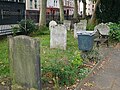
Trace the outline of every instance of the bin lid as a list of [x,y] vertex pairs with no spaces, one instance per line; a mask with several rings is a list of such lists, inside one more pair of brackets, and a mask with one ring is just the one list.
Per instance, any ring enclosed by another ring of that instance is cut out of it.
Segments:
[[77,32],[77,35],[90,35],[91,36],[95,34],[95,32],[93,31],[81,31]]

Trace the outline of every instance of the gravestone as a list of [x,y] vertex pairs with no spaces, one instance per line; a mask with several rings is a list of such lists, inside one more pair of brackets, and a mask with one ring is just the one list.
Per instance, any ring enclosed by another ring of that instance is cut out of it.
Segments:
[[[40,72],[40,55],[39,42],[37,40],[30,37],[21,35],[22,36],[10,37],[9,38],[9,53],[10,65],[10,69],[12,80],[13,88],[14,88],[14,84],[15,86],[16,84],[26,88],[31,88],[35,88],[35,90],[41,90]],[[13,90],[15,89],[13,89],[11,89]],[[15,90],[17,90],[16,88]],[[25,89],[27,90],[29,89]]]
[[58,25],[54,27],[50,30],[50,48],[57,48],[61,49],[66,50],[66,45],[67,35],[67,31],[65,26],[63,25]]
[[57,25],[56,21],[52,20],[51,22],[50,20],[49,26],[49,30],[52,30],[50,29]]
[[99,24],[96,26],[95,25],[94,31],[98,31],[97,30],[101,33],[99,34],[105,35],[109,35],[110,28],[108,27],[110,26],[105,25],[107,24],[101,23]]
[[86,30],[87,24],[87,20],[80,20],[81,24],[82,22],[85,30]]
[[72,22],[68,20],[64,20],[64,24],[67,30],[70,30],[71,23]]
[[77,32],[82,31],[86,31],[86,29],[83,23],[79,22],[80,23],[75,23],[74,26],[74,38],[75,38],[79,37],[77,36]]

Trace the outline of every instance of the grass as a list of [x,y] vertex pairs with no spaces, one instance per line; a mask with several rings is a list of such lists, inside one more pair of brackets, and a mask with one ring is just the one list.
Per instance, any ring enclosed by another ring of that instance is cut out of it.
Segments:
[[[41,52],[40,51],[41,55],[40,53],[41,59],[41,61],[44,62],[55,59],[56,60],[72,60],[74,57],[75,52],[78,51],[79,51],[78,48],[77,39],[74,39],[73,36],[73,32],[68,32],[67,41],[67,50],[54,49],[50,49],[50,35],[41,35],[34,38],[38,38],[40,41],[40,46]],[[8,43],[6,38],[2,39],[0,41],[0,76],[8,76],[9,72],[9,68],[8,53]]]
[[54,59],[59,60],[57,59],[62,60],[70,60],[74,57],[74,53],[77,51],[78,51],[77,39],[74,39],[73,37],[73,33],[72,32],[68,32],[68,34],[67,38],[68,36],[67,41],[67,50],[55,49],[50,49],[50,36],[49,35],[45,35],[38,37],[36,37],[40,39],[40,43],[41,47],[40,45],[41,49],[41,60],[44,61],[48,61]]
[[[36,37],[33,38],[37,38],[40,42],[40,53],[41,63],[42,67],[47,67],[48,64],[49,66],[50,61],[54,60],[55,61],[57,60],[62,61],[64,62],[65,60],[65,63],[76,59],[76,52],[81,52],[78,49],[78,44],[77,39],[74,39],[74,38],[73,34],[74,35],[72,31],[68,31],[67,34],[67,48],[66,50],[56,49],[51,49],[50,46],[50,35],[40,35]],[[6,38],[1,40],[0,41],[0,77],[4,77],[9,76],[9,68],[8,53],[8,43]],[[85,71],[79,71],[83,73],[82,76],[83,77],[84,77],[83,74],[85,75],[86,70],[82,69]]]
[[1,39],[0,42],[0,77],[4,77],[9,76],[9,67],[8,54],[8,46],[7,39],[3,38],[5,39]]

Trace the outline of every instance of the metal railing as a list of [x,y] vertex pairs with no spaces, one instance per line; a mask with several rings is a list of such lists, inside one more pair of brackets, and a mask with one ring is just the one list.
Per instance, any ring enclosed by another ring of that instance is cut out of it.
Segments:
[[11,29],[12,29],[13,25],[14,26],[16,25],[14,24],[10,25],[0,25],[0,36],[5,35],[12,34],[13,33]]

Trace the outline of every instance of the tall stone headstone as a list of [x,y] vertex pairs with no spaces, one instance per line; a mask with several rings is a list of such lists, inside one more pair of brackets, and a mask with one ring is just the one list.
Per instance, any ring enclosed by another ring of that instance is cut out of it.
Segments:
[[63,25],[58,25],[54,27],[50,30],[50,48],[57,48],[61,49],[66,50],[66,46],[67,36],[67,31],[65,26]]
[[71,22],[70,20],[64,20],[64,24],[67,30],[70,30]]
[[52,30],[50,29],[57,25],[56,21],[53,20],[49,22],[49,30]]
[[77,36],[77,32],[82,31],[86,31],[86,29],[83,23],[79,22],[81,23],[75,23],[74,26],[74,38],[75,38],[79,37]]
[[97,30],[103,35],[109,35],[109,34],[110,29],[109,26],[105,25],[107,24],[101,23],[99,24],[96,26],[95,25],[94,31],[98,31]]
[[30,37],[21,35],[22,36],[10,37],[9,38],[9,54],[10,64],[10,68],[11,76],[13,80],[12,81],[13,85],[15,84],[28,88],[35,88],[35,90],[41,90],[41,86],[40,73],[40,55],[39,42],[37,40]]

